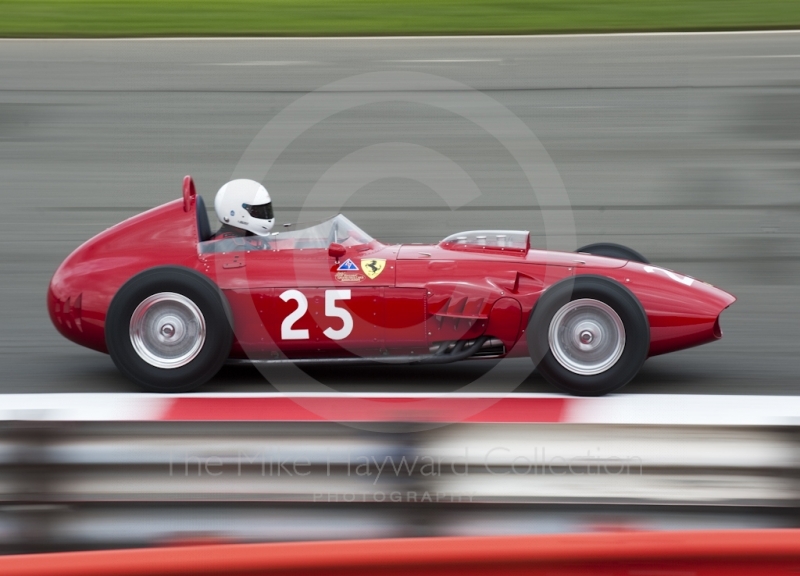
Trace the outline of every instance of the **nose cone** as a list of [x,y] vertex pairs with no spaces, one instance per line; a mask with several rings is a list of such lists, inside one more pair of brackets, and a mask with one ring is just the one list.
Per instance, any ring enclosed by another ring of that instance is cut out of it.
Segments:
[[650,356],[661,354],[704,344],[719,339],[722,335],[719,320],[720,314],[737,300],[735,296],[705,282],[662,268],[630,262],[625,268],[626,277],[630,282],[628,286],[641,302],[646,311],[651,330]]
[[647,293],[663,301],[665,306],[668,301],[675,311],[681,311],[704,315],[717,315],[736,301],[735,296],[706,282],[666,269],[650,265],[629,262],[625,268],[626,273],[633,274],[634,283]]
[[709,307],[709,311],[713,312],[717,315],[734,303],[737,299],[735,296],[719,288],[705,282],[696,280],[693,286],[696,292],[695,298],[698,304]]
[[708,313],[716,316],[711,331],[709,340],[718,340],[722,338],[723,334],[720,322],[720,317],[723,311],[733,304],[736,300],[735,296],[725,291],[704,282],[699,282],[698,290],[703,292],[707,301]]

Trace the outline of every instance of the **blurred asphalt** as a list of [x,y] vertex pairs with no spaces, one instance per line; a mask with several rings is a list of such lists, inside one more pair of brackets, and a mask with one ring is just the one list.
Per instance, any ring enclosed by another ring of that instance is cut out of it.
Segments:
[[[48,280],[62,259],[82,241],[128,216],[179,196],[182,175],[190,173],[210,205],[217,188],[230,178],[246,148],[271,118],[296,99],[331,82],[366,72],[424,72],[460,82],[497,101],[523,121],[547,150],[565,184],[578,236],[555,229],[561,245],[609,241],[630,245],[657,263],[700,278],[735,293],[740,299],[723,317],[723,341],[648,361],[639,377],[624,390],[629,393],[800,394],[800,33],[743,34],[652,35],[519,38],[52,41],[0,41],[0,327],[0,392],[130,391],[136,389],[119,375],[108,357],[68,343],[50,325],[44,302]],[[314,184],[339,160],[367,146],[397,142],[427,147],[457,163],[475,183],[482,194],[455,211],[426,185],[396,176],[367,184],[346,200],[341,210],[377,238],[389,242],[427,242],[471,227],[532,229],[534,245],[545,246],[543,216],[520,169],[502,143],[464,116],[492,121],[499,108],[471,106],[443,82],[442,91],[406,82],[399,93],[388,83],[380,99],[334,115],[310,127],[281,154],[263,182],[271,192],[279,221],[294,221]],[[442,367],[378,369],[374,367],[315,369],[312,374],[342,390],[454,390],[472,381],[490,365],[472,362]],[[252,368],[225,368],[203,391],[267,391],[272,387]],[[408,95],[424,89],[456,112],[426,105]],[[520,391],[554,391],[534,374],[521,385]],[[342,94],[323,90],[311,104],[320,107]],[[324,217],[336,209],[328,207],[303,216]],[[288,135],[293,126],[277,125],[274,133]],[[531,362],[519,359],[511,367],[524,368]]]

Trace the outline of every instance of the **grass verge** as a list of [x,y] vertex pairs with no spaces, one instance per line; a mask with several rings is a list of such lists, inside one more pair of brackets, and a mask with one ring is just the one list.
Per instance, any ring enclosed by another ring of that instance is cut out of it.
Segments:
[[0,0],[0,37],[142,37],[165,36],[279,36],[521,34],[587,32],[673,31],[800,28],[800,0],[408,0]]

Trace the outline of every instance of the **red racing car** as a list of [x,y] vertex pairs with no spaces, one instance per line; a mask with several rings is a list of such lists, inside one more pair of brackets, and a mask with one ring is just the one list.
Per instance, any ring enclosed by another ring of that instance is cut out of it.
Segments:
[[318,362],[448,363],[468,359],[530,356],[547,381],[575,395],[603,395],[630,382],[648,357],[706,343],[721,338],[719,316],[736,297],[701,281],[653,266],[633,250],[613,244],[595,244],[572,253],[531,249],[528,231],[483,231],[460,232],[432,245],[383,245],[342,215],[307,226],[297,225],[266,236],[216,238],[212,233],[204,203],[187,175],[182,198],[147,211],[102,232],[75,250],[56,271],[48,292],[48,309],[55,327],[71,341],[109,354],[121,372],[147,390],[163,392],[189,391],[205,383],[228,361],[309,363]]

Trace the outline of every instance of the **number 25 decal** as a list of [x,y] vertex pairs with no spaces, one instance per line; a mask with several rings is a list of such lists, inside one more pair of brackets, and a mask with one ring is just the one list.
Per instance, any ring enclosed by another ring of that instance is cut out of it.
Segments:
[[[353,329],[353,318],[348,310],[336,306],[336,300],[348,300],[352,297],[349,288],[344,290],[325,290],[325,316],[332,318],[340,318],[343,324],[342,328],[337,330],[329,327],[323,331],[324,335],[333,340],[341,340],[349,336]],[[281,325],[281,339],[286,340],[304,340],[309,339],[309,331],[305,329],[297,329],[293,327],[296,322],[305,315],[308,309],[308,301],[306,296],[298,290],[292,289],[280,293],[280,298],[285,302],[293,300],[298,304],[297,308],[284,319]]]

